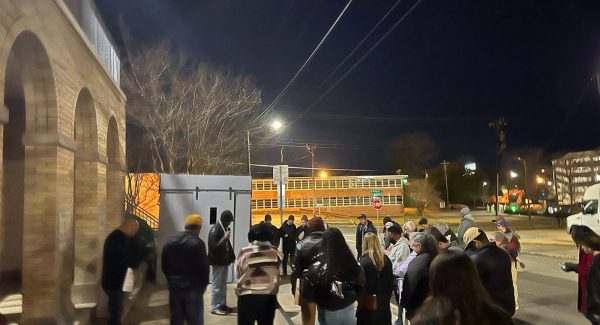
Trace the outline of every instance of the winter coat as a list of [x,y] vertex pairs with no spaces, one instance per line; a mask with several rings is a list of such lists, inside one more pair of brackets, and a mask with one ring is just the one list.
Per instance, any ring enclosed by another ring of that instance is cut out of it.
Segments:
[[229,239],[225,240],[225,231],[223,225],[219,222],[213,226],[209,232],[208,239],[208,256],[210,265],[217,266],[227,266],[235,261],[235,254],[231,243]]
[[517,258],[520,252],[521,248],[521,246],[519,240],[519,236],[513,231],[512,230],[508,230],[505,234],[506,237],[509,242],[507,246],[506,245],[506,249],[509,253],[513,262],[516,262],[516,256]]
[[103,253],[102,275],[101,284],[105,290],[121,290],[126,276],[127,268],[135,268],[137,265],[137,259],[135,255],[135,246],[133,238],[128,238],[121,230],[117,229],[107,236],[104,244]]
[[317,257],[319,250],[319,245],[322,239],[324,233],[321,231],[317,231],[310,233],[310,235],[296,245],[296,252],[292,261],[291,269],[292,268],[291,278],[292,294],[295,294],[296,279],[300,279],[304,271],[308,269],[310,265],[317,261]]
[[[296,241],[297,242],[299,242],[304,239],[307,238],[310,233],[310,228],[307,226],[302,226],[302,225],[297,228],[295,233]],[[302,234],[304,234],[302,239],[301,239],[298,237]]]
[[386,254],[392,262],[392,269],[395,270],[401,262],[407,258],[410,253],[410,249],[408,243],[409,242],[403,237],[394,244],[389,246],[389,250],[386,250]]
[[369,295],[376,294],[378,310],[372,312],[366,311],[357,311],[357,324],[391,324],[391,316],[390,303],[392,292],[393,281],[392,264],[390,260],[387,256],[384,256],[384,266],[381,271],[377,270],[372,260],[369,256],[365,255],[360,258],[360,263],[364,271],[366,280],[365,287],[363,295]]
[[472,215],[470,214],[466,214],[460,222],[457,236],[457,240],[460,245],[464,248],[465,248],[465,244],[463,240],[464,232],[465,234],[466,230],[472,227],[476,227],[476,224],[474,219]]
[[296,227],[294,224],[290,225],[285,221],[281,227],[280,226],[279,232],[282,242],[282,251],[285,253],[294,253],[296,246]]
[[494,302],[502,308],[511,316],[515,314],[515,302],[511,268],[511,259],[507,251],[501,248],[497,247],[495,243],[489,243],[474,254],[470,256],[476,266],[483,285]]
[[583,314],[585,314],[586,308],[586,295],[587,281],[588,275],[592,262],[593,258],[593,254],[586,254],[581,247],[579,253],[579,262],[577,267],[578,279],[578,311]]
[[[316,259],[317,261],[309,266],[308,272],[303,278],[304,283],[302,289],[303,298],[310,301],[314,301],[320,308],[331,311],[339,310],[347,307],[355,302],[364,290],[365,280],[365,275],[363,270],[357,262],[355,266],[355,273],[350,274],[351,266],[345,267],[345,273],[341,274],[328,275],[326,257],[325,253],[319,253]],[[337,294],[333,291],[334,286],[340,292]]]
[[190,288],[191,289],[204,291],[209,282],[209,265],[205,243],[197,235],[187,231],[183,231],[168,240],[163,249],[161,261],[163,271],[169,283],[170,287],[182,289]]
[[450,244],[447,249],[448,251],[464,253],[464,252],[463,248],[459,245],[457,241],[451,241]]
[[585,297],[586,297],[586,303],[585,316],[595,325],[600,324],[600,254],[593,257],[591,266],[589,270],[587,281],[587,285]]
[[364,235],[368,232],[373,232],[371,233],[377,234],[377,231],[375,227],[372,222],[372,221],[368,220],[366,225],[359,224],[357,227],[356,234],[356,247],[358,254],[359,258],[361,256],[362,248],[362,243]]
[[433,257],[428,253],[424,253],[416,256],[409,264],[403,282],[403,287],[400,302],[401,306],[405,308],[406,312],[406,317],[410,320],[425,300],[429,293],[429,268]]

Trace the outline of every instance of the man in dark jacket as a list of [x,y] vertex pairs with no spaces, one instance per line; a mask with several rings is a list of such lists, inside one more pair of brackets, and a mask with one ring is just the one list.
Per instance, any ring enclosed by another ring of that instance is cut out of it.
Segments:
[[494,302],[507,312],[511,317],[515,312],[515,303],[511,269],[511,258],[507,251],[496,246],[495,242],[490,242],[484,231],[476,227],[471,227],[465,231],[463,238],[465,244],[468,245],[472,242],[474,242],[476,253],[470,256],[476,266],[483,285]]
[[402,291],[400,301],[401,306],[406,310],[406,317],[410,320],[421,306],[429,294],[429,268],[432,261],[437,254],[438,244],[432,236],[421,232],[413,232],[410,236],[411,246],[413,250],[417,255],[409,264],[402,284]]
[[205,243],[199,237],[202,224],[202,217],[197,214],[191,214],[185,218],[185,231],[179,233],[168,240],[163,249],[162,256],[162,269],[167,279],[169,287],[169,303],[172,325],[183,325],[185,320],[190,325],[202,325],[204,318],[204,310],[203,295],[209,282],[209,266]]
[[129,218],[124,220],[120,227],[112,232],[105,240],[103,251],[102,287],[108,297],[109,325],[116,325],[121,323],[124,294],[122,290],[128,268],[135,268],[137,265],[137,259],[135,255],[135,244],[132,238],[139,232],[139,223],[134,219]]
[[272,235],[271,245],[277,248],[279,247],[280,243],[280,233],[278,228],[272,224],[272,217],[270,214],[266,214],[264,219],[264,223],[266,223]]
[[298,279],[302,278],[303,272],[307,272],[310,265],[317,261],[317,255],[319,251],[319,245],[322,239],[325,229],[325,224],[322,218],[318,217],[314,217],[308,221],[308,226],[310,230],[310,234],[303,240],[298,243],[296,247],[296,252],[292,261],[292,272],[290,281],[292,286],[292,294],[296,296],[297,294],[301,295],[295,298],[300,302],[302,317],[302,325],[310,324],[314,325],[316,317],[316,303],[304,300],[300,291],[301,286],[296,290]]
[[356,236],[356,241],[357,259],[362,255],[362,243],[364,235],[368,232],[373,232],[371,233],[377,234],[377,230],[371,221],[366,218],[368,217],[364,214],[360,214],[358,217],[359,223],[357,227]]
[[221,213],[220,222],[214,225],[209,232],[208,243],[208,256],[210,265],[213,266],[212,282],[211,313],[217,315],[225,315],[232,312],[232,308],[226,305],[227,276],[229,265],[235,261],[235,255],[230,240],[231,234],[230,224],[234,221],[234,217],[230,210],[226,210]]
[[294,216],[290,215],[287,221],[283,224],[279,230],[279,233],[282,239],[282,243],[283,259],[282,261],[283,275],[287,275],[288,258],[289,256],[290,261],[293,261],[296,243],[296,227],[294,223]]
[[301,224],[296,230],[296,242],[302,241],[303,239],[307,238],[310,232],[310,230],[308,226],[308,217],[304,214],[301,218]]

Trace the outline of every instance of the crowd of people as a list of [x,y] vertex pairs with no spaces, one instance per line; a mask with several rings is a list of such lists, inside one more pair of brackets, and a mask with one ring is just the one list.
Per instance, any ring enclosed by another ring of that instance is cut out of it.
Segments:
[[[408,220],[402,225],[386,216],[380,232],[364,213],[357,217],[355,256],[339,228],[328,226],[322,218],[302,216],[300,226],[296,227],[293,214],[278,228],[272,224],[272,216],[266,215],[263,221],[251,227],[248,234],[249,245],[236,255],[231,244],[231,224],[235,218],[230,211],[223,211],[219,222],[210,229],[207,246],[199,235],[203,223],[200,215],[195,214],[185,217],[185,229],[168,240],[162,251],[162,268],[168,283],[171,324],[204,324],[203,297],[209,283],[209,265],[212,266],[211,314],[226,315],[235,311],[227,305],[227,274],[232,263],[237,280],[237,324],[273,324],[276,309],[280,307],[277,297],[281,280],[289,279],[294,300],[300,306],[302,325],[373,324],[447,324],[513,324],[512,318],[518,308],[517,266],[526,267],[520,256],[519,236],[502,216],[494,220],[497,230],[489,235],[478,227],[468,208],[461,210],[462,218],[456,233],[445,223],[430,224],[425,217],[417,223]],[[588,228],[576,226],[572,236],[582,253],[579,264],[565,263],[562,270],[578,272],[580,283],[579,308],[593,324],[600,324],[600,237]],[[125,263],[128,250],[119,249],[128,238],[134,236],[139,227],[135,221],[127,220],[105,243],[105,268],[103,272],[103,286],[109,298],[109,309],[116,315],[109,324],[120,324],[118,318],[122,297],[120,286],[127,268],[133,266]],[[398,304],[398,318],[393,320],[389,302]]]

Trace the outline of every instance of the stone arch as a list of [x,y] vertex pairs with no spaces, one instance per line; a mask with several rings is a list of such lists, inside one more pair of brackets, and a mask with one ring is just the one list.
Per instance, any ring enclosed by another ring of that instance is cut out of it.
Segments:
[[105,165],[99,162],[97,120],[96,110],[91,93],[86,87],[79,92],[75,106],[74,137],[76,149],[74,164],[73,237],[73,286],[71,294],[72,301],[75,307],[96,303],[95,287],[100,275],[100,265],[101,253],[100,236],[104,234],[101,230],[103,214],[100,203],[104,199],[101,186],[100,178],[105,175]]
[[[34,214],[44,215],[43,211],[35,211],[41,204],[37,201],[45,197],[26,194],[25,186],[41,186],[35,182],[44,176],[44,172],[36,169],[40,159],[46,158],[45,154],[25,151],[24,139],[29,135],[46,134],[57,131],[57,120],[56,89],[50,59],[44,46],[38,37],[30,31],[24,31],[17,34],[9,48],[5,43],[2,48],[8,49],[8,54],[2,53],[6,60],[3,79],[5,81],[2,87],[4,109],[0,117],[2,124],[2,207],[0,233],[0,281],[15,284],[11,289],[21,291],[25,285],[21,282],[25,271],[23,256],[26,251],[29,256],[33,255],[43,243],[36,243],[34,247],[24,247],[37,231],[45,231],[48,236],[54,237],[55,228],[41,222],[39,226],[47,229],[34,229],[24,228],[24,223]],[[53,225],[56,214],[45,215]],[[0,283],[0,288],[7,288],[4,283]]]
[[107,230],[111,230],[118,227],[123,218],[125,207],[124,189],[125,175],[123,160],[121,149],[118,126],[116,118],[112,115],[109,120],[106,137],[106,154],[108,163],[107,167],[106,192]]

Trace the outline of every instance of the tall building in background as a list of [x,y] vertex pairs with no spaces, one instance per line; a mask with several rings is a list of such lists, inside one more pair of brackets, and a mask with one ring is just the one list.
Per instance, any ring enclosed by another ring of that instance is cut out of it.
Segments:
[[[407,175],[388,175],[384,176],[331,176],[324,178],[317,178],[315,182],[316,214],[325,218],[345,218],[363,213],[369,216],[375,216],[376,212],[372,206],[374,193],[380,193],[383,206],[379,212],[380,217],[388,216],[397,217],[404,215],[403,187],[407,179]],[[311,216],[313,212],[313,190],[312,177],[290,177],[288,184],[285,189],[284,206],[284,220],[289,214],[300,215],[304,214]],[[277,186],[272,179],[252,179],[252,204],[253,224],[262,219],[266,213],[274,216],[274,220],[278,220],[279,211]]]
[[596,150],[589,150],[591,151],[575,152],[568,153],[559,158],[552,160],[553,171],[556,184],[557,198],[559,204],[564,205],[582,202],[584,193],[589,186],[600,182],[600,151]]

